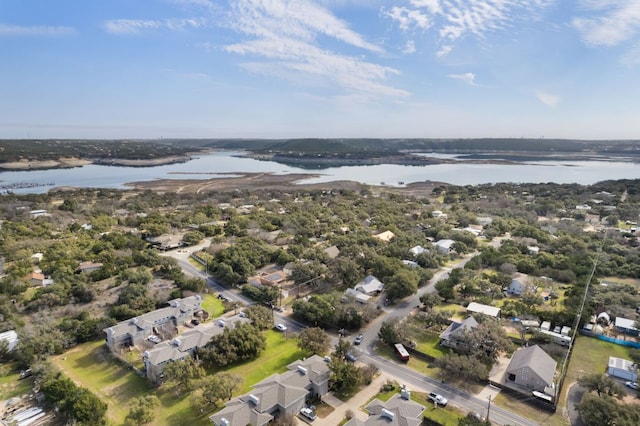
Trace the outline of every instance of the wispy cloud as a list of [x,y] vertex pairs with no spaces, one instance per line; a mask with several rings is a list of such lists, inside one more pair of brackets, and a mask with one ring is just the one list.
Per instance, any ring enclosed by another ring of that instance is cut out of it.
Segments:
[[404,50],[403,48],[403,53],[408,54],[412,54],[416,52],[416,48],[415,43],[413,40],[409,40],[405,45]]
[[637,0],[602,0],[598,1],[590,0],[582,0],[582,4],[587,11],[590,12],[591,16],[585,17],[575,18],[572,22],[573,27],[578,30],[584,42],[593,46],[612,46],[617,45],[634,37],[640,33],[640,6]]
[[123,19],[109,20],[104,23],[104,29],[111,34],[123,35],[124,34],[138,34],[152,30],[167,30],[172,31],[181,30],[185,30],[189,28],[200,28],[207,24],[203,18],[186,18],[184,19],[150,20],[132,19]]
[[552,108],[556,106],[559,102],[560,101],[560,97],[559,96],[542,91],[538,91],[536,94],[536,98],[542,103],[547,106]]
[[74,28],[65,26],[25,26],[4,24],[0,23],[0,36],[63,36],[76,34],[76,30]]
[[449,74],[448,77],[462,81],[465,83],[469,85],[475,86],[476,85],[475,78],[475,74],[470,72],[466,72],[468,73],[458,74]]
[[[385,52],[381,47],[367,41],[358,33],[350,29],[346,23],[335,16],[327,9],[304,0],[240,0],[234,3],[228,20],[230,28],[245,36],[249,39],[224,47],[227,52],[263,59],[260,62],[253,61],[243,65],[253,72],[259,72],[284,78],[297,78],[301,82],[303,76],[313,77],[317,81],[331,82],[346,90],[377,96],[403,97],[410,95],[407,91],[389,86],[384,82],[391,76],[399,73],[396,69],[380,65],[367,60],[362,56],[342,53],[338,50],[347,46],[350,52],[354,47],[375,54]],[[334,43],[329,43],[326,38],[334,39]]]
[[512,27],[515,23],[535,18],[538,12],[551,4],[555,0],[406,0],[406,6],[395,6],[388,10],[383,10],[383,14],[395,21],[402,30],[418,29],[427,30],[432,27],[437,31],[441,39],[442,47],[437,51],[437,56],[444,56],[450,52],[458,40],[468,36],[484,39],[487,33],[503,30]]
[[412,28],[416,28],[424,30],[429,28],[432,24],[430,17],[425,13],[417,9],[410,9],[410,8],[394,6],[389,11],[383,11],[384,14],[397,22],[401,30],[406,31]]

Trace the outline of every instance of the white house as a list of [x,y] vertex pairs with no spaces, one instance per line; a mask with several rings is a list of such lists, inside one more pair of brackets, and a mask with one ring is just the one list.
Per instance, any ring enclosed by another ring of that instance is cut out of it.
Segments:
[[384,284],[380,281],[373,275],[369,275],[361,281],[355,285],[354,289],[368,295],[374,295],[380,293],[384,288]]
[[526,287],[521,281],[517,279],[513,279],[510,284],[508,290],[509,293],[515,295],[520,295],[525,291]]
[[412,247],[409,251],[414,257],[426,252],[429,253],[429,250],[426,249],[419,245],[418,246]]
[[17,334],[15,330],[10,330],[0,334],[0,341],[4,341],[7,342],[7,351],[12,351],[16,347],[19,342],[19,339]]
[[638,380],[638,368],[632,361],[620,358],[614,357],[609,357],[607,373],[611,376],[634,382]]
[[441,239],[435,243],[435,246],[438,251],[439,252],[443,254],[450,254],[452,247],[455,242],[454,240],[448,239]]
[[501,309],[490,305],[486,305],[475,302],[471,302],[467,307],[467,313],[479,313],[496,318],[499,318]]

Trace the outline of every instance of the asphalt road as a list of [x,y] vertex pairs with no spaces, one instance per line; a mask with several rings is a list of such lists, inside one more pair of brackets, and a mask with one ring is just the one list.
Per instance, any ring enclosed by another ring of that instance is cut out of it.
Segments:
[[[410,388],[426,392],[435,392],[444,396],[452,404],[470,412],[474,412],[486,415],[489,402],[444,383],[424,375],[417,373],[401,364],[378,355],[375,350],[375,346],[378,342],[378,333],[384,320],[392,318],[406,318],[419,303],[419,299],[422,294],[435,292],[435,283],[448,277],[450,270],[462,267],[477,253],[471,253],[451,266],[437,271],[427,285],[419,289],[418,293],[392,306],[388,306],[383,309],[384,314],[379,317],[362,332],[364,337],[361,345],[355,346],[359,361],[374,365]],[[490,412],[490,420],[498,425],[536,426],[537,423],[491,403]],[[247,298],[240,293],[224,287],[213,278],[207,277],[208,288],[237,302],[247,305],[254,304],[252,300]],[[194,276],[205,278],[205,273],[192,265],[188,260],[190,252],[199,250],[199,247],[191,247],[189,251],[185,250],[178,254],[174,253],[166,253],[176,259],[185,273]],[[274,311],[274,323],[281,323],[287,326],[287,333],[296,333],[307,326],[289,317],[284,313]],[[500,244],[501,240],[492,241],[492,245]],[[333,344],[337,343],[338,337],[333,336]]]

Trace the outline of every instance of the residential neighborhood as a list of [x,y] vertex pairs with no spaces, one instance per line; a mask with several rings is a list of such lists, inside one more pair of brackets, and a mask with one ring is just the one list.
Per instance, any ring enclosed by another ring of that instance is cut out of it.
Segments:
[[548,190],[535,185],[467,188],[443,185],[424,198],[388,192],[313,191],[256,193],[212,192],[197,196],[112,190],[51,193],[37,197],[5,196],[0,231],[5,247],[2,253],[2,361],[11,384],[2,394],[7,403],[1,416],[7,424],[33,419],[33,425],[70,421],[86,424],[214,424],[220,426],[319,424],[375,425],[462,424],[594,424],[606,417],[637,419],[640,293],[640,236],[636,235],[629,204],[640,205],[630,184],[609,183],[593,187],[558,186]]

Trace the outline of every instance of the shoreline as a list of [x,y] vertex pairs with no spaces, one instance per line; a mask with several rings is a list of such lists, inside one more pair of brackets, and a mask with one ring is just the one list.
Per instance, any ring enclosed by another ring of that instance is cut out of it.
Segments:
[[193,156],[171,156],[167,157],[150,159],[119,159],[115,158],[97,159],[86,159],[73,157],[71,158],[60,158],[56,160],[23,160],[10,162],[0,163],[0,171],[23,171],[36,170],[59,169],[82,167],[90,164],[109,166],[136,167],[150,167],[181,163],[187,162],[193,159]]

